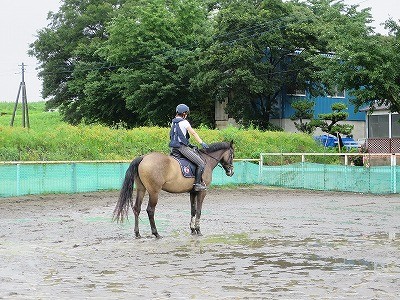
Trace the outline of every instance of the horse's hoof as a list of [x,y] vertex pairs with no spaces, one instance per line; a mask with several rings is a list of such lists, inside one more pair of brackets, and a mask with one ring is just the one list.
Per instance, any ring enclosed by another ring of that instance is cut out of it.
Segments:
[[153,233],[153,234],[157,239],[161,239],[162,237],[157,233]]
[[193,228],[191,228],[191,234],[193,235],[197,235],[197,233],[195,229]]
[[138,233],[136,233],[135,236],[136,239],[140,239],[141,237],[142,236]]
[[200,230],[201,229],[196,229],[196,233],[198,236],[202,236],[202,234]]

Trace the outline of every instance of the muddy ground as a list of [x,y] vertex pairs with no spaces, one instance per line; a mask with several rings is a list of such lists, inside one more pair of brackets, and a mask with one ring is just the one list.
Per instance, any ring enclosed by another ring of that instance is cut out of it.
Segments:
[[205,199],[201,224],[203,237],[191,237],[189,228],[190,214],[188,194],[175,195],[162,193],[156,212],[158,231],[164,237],[158,240],[152,237],[144,205],[140,227],[143,238],[135,239],[133,233],[133,214],[129,223],[120,225],[110,221],[118,196],[117,192],[65,195],[30,196],[15,198],[0,198],[0,299],[204,299],[399,299],[400,292],[400,195],[375,195],[272,189],[256,187],[233,189],[211,189]]

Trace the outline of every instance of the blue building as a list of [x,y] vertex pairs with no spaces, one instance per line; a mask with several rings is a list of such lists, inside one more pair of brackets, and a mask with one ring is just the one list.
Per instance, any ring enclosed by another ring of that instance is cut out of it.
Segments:
[[[354,140],[364,141],[367,137],[366,120],[366,115],[365,111],[355,111],[355,107],[350,100],[350,95],[345,91],[339,91],[332,95],[313,97],[306,91],[288,87],[287,90],[282,92],[277,104],[274,106],[272,115],[270,121],[284,130],[291,132],[297,132],[294,122],[290,118],[295,112],[295,111],[290,104],[298,100],[307,100],[315,102],[314,113],[314,118],[318,118],[318,115],[322,113],[332,113],[331,105],[334,103],[340,102],[345,104],[348,109],[347,112],[349,116],[347,120],[343,122],[354,126],[352,133]],[[226,103],[228,100],[223,103],[217,102],[215,108],[216,127],[219,128],[224,127],[229,124],[235,124],[235,120],[229,117],[225,112]],[[304,49],[298,49],[285,57],[290,62],[293,57],[301,54]],[[334,53],[320,54],[329,58],[334,57]],[[319,128],[315,131],[315,135],[324,134]],[[268,51],[266,51],[266,55],[268,55]]]
[[[305,91],[297,90],[284,93],[274,108],[274,116],[271,120],[271,122],[286,131],[293,132],[297,132],[294,122],[290,118],[295,111],[290,104],[298,100],[307,100],[314,101],[315,105],[314,110],[314,118],[318,118],[318,115],[322,113],[332,113],[331,107],[333,103],[341,102],[347,106],[349,117],[344,123],[355,126],[352,132],[353,137],[360,145],[365,144],[369,153],[400,153],[400,114],[391,112],[389,108],[385,106],[376,106],[372,114],[368,108],[357,110],[351,102],[351,96],[345,91],[334,94],[335,95],[313,97]],[[223,103],[217,102],[215,108],[216,128],[222,128],[230,124],[236,125],[235,120],[229,117],[225,112],[225,107],[228,100]],[[318,128],[313,135],[318,135],[325,134]]]
[[[345,91],[334,94],[336,95],[327,96],[311,97],[307,92],[298,90],[290,93],[284,93],[279,100],[277,104],[274,108],[274,117],[271,118],[271,122],[286,131],[293,132],[297,132],[294,122],[290,118],[295,112],[291,105],[294,101],[307,99],[315,102],[314,113],[314,118],[318,118],[318,115],[322,113],[331,113],[332,111],[331,107],[333,103],[342,102],[348,107],[349,118],[344,123],[354,125],[353,134],[353,138],[362,142],[367,138],[366,117],[366,111],[355,111],[355,106],[350,102],[350,97]],[[226,102],[221,103],[217,101],[215,107],[216,128],[222,128],[230,124],[236,125],[235,120],[229,117],[225,112],[225,108],[228,100],[224,101]],[[318,128],[314,134],[317,135],[324,134]]]
[[[331,105],[336,102],[344,103],[348,109],[347,112],[349,116],[345,123],[355,126],[352,133],[355,140],[364,140],[366,137],[366,113],[361,111],[355,111],[355,106],[350,102],[350,97],[346,91],[337,92],[333,95],[313,97],[305,91],[297,90],[295,91],[289,92],[283,95],[280,101],[277,105],[276,110],[277,113],[275,118],[272,118],[271,122],[287,131],[293,132],[297,132],[293,122],[290,118],[295,112],[290,103],[300,100],[305,100],[314,101],[315,104],[314,109],[314,118],[318,118],[318,115],[322,113],[332,113]],[[323,134],[317,128],[316,135]]]

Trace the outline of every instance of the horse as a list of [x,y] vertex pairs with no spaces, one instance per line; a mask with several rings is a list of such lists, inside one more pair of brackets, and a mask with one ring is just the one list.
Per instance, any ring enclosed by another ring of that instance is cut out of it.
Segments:
[[[139,227],[139,216],[144,196],[147,191],[149,198],[146,211],[147,211],[152,233],[156,238],[160,238],[154,219],[155,209],[159,199],[159,194],[161,190],[171,193],[190,193],[191,213],[190,227],[192,235],[202,235],[200,229],[200,220],[203,201],[206,195],[206,190],[198,192],[193,191],[194,178],[187,178],[183,176],[179,162],[172,155],[168,155],[157,152],[150,152],[152,153],[135,158],[130,164],[125,174],[117,203],[113,213],[113,221],[122,222],[128,218],[129,205],[131,206],[135,217],[134,231],[136,238],[140,238]],[[205,162],[205,167],[202,178],[207,187],[212,182],[212,171],[219,163],[225,171],[227,176],[233,176],[234,172],[233,162],[234,152],[233,141],[229,142],[221,142],[209,144],[209,148],[198,149],[200,155]],[[136,200],[134,206],[132,198],[134,183],[136,184]]]

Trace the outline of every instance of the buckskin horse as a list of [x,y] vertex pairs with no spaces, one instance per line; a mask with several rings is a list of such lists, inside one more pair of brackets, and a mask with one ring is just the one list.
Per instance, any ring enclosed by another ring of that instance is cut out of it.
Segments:
[[[131,206],[135,217],[134,231],[136,238],[140,238],[139,227],[139,216],[143,199],[147,191],[149,199],[146,211],[147,211],[152,233],[155,237],[159,238],[160,236],[157,230],[154,217],[156,208],[161,190],[172,193],[190,193],[191,213],[190,229],[193,235],[201,235],[200,226],[200,220],[203,201],[206,195],[206,191],[197,192],[193,191],[194,178],[186,178],[182,173],[180,163],[171,155],[167,155],[156,152],[151,153],[135,158],[127,169],[118,200],[113,215],[113,220],[121,222],[128,218],[129,205]],[[203,174],[203,181],[208,187],[212,180],[212,171],[219,163],[223,168],[227,176],[232,176],[234,173],[233,161],[234,153],[233,141],[229,142],[221,142],[210,144],[209,148],[198,150],[206,165]],[[134,206],[132,198],[134,183],[136,184],[136,200]]]

